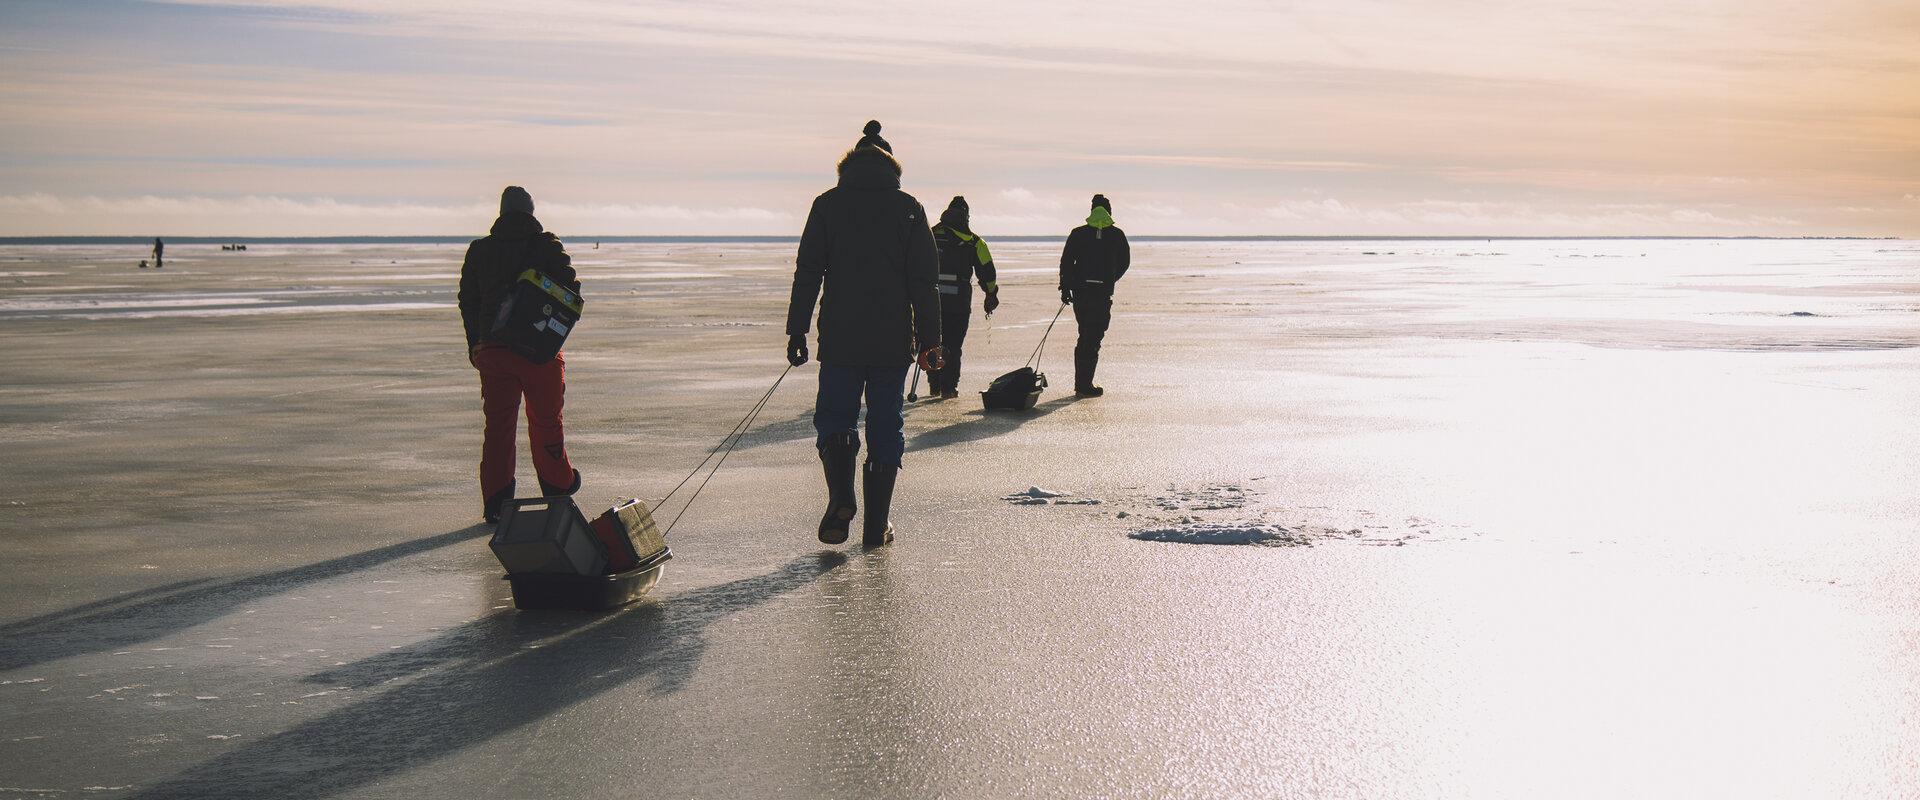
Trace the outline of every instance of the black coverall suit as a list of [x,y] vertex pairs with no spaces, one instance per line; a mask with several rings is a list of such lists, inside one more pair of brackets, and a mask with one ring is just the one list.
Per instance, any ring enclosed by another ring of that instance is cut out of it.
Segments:
[[1116,284],[1125,274],[1130,264],[1130,250],[1124,231],[1110,224],[1102,226],[1083,225],[1072,230],[1063,250],[1060,267],[1060,290],[1071,295],[1079,335],[1075,350],[1075,390],[1082,391],[1092,389],[1101,346],[1111,320],[1112,298]]
[[972,307],[971,282],[976,276],[983,291],[993,294],[997,292],[996,274],[989,250],[984,240],[969,231],[965,223],[943,215],[941,223],[933,227],[932,233],[939,250],[940,262],[937,287],[941,305],[941,328],[947,366],[928,375],[929,387],[935,393],[958,391],[964,342],[968,330]]

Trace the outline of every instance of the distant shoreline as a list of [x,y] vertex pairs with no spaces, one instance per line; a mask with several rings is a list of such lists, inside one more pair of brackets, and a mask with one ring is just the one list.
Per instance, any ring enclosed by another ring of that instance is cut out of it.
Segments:
[[[1137,242],[1358,242],[1379,241],[1402,242],[1427,241],[1901,241],[1900,237],[1834,236],[1461,236],[1457,235],[1399,236],[1219,235],[1137,235],[1129,238]],[[167,236],[161,238],[169,244],[466,244],[478,236]],[[570,244],[593,243],[714,244],[741,243],[798,243],[798,236],[724,236],[720,235],[626,236],[567,235],[562,238]],[[0,236],[0,246],[151,245],[152,236]],[[1060,242],[1063,236],[992,236],[993,242]]]

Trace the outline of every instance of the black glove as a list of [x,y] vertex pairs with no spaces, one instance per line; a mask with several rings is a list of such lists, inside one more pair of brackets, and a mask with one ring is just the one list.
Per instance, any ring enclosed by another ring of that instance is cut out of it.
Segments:
[[1072,290],[1063,288],[1061,291],[1061,296],[1062,304],[1065,305],[1071,304],[1072,300]]
[[984,309],[986,314],[991,315],[999,307],[1000,302],[997,296],[997,291],[986,292],[986,297],[984,303]]
[[808,362],[809,354],[805,335],[794,335],[789,337],[786,358],[791,366],[800,366]]

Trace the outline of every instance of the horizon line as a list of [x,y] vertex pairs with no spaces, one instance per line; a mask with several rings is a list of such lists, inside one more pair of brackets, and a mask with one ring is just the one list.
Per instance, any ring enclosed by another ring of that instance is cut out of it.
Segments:
[[[1904,241],[1900,236],[1775,235],[1468,235],[1448,234],[1426,235],[1321,235],[1243,234],[1198,235],[1176,234],[1143,234],[1129,237],[1132,242],[1216,241],[1703,241]],[[161,236],[162,241],[186,244],[277,244],[281,243],[398,244],[460,244],[483,237],[465,235],[258,235],[236,236],[203,235]],[[635,243],[790,243],[799,241],[799,235],[660,234],[654,235],[573,235],[560,237],[565,242]],[[156,237],[144,235],[56,235],[0,236],[0,245],[133,245],[150,243]],[[989,237],[995,241],[1018,242],[1064,242],[1065,234],[1055,235],[1006,235]]]

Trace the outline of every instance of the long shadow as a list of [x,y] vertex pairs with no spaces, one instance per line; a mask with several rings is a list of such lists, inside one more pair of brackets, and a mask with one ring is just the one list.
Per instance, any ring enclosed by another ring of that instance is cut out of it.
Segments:
[[446,533],[408,541],[303,566],[208,585],[204,578],[138,591],[1,626],[7,644],[0,652],[0,673],[72,656],[110,650],[155,639],[231,614],[236,605],[283,593],[309,584],[383,564],[407,556],[487,535],[488,526],[473,525]]
[[1026,424],[1060,410],[1079,400],[1076,396],[1071,394],[1036,405],[1031,411],[995,411],[975,410],[967,413],[964,419],[939,428],[930,429],[914,435],[908,442],[908,451],[929,449],[990,438],[1012,432]]
[[[1039,405],[1031,411],[999,411],[987,412],[977,409],[969,413],[970,420],[922,433],[918,437],[935,436],[924,447],[934,447],[1005,433],[1025,422],[1043,416],[1079,399],[1071,394]],[[743,437],[735,449],[742,451],[772,445],[782,445],[815,438],[812,407],[794,417],[758,424]],[[921,401],[905,405],[903,411],[909,417],[926,402],[924,396]],[[977,397],[970,393],[953,402],[978,402]],[[958,438],[942,441],[942,437],[951,434]],[[989,424],[985,427],[977,426],[983,421]]]
[[132,796],[143,799],[240,797],[309,800],[340,795],[506,734],[635,679],[651,676],[655,693],[676,692],[692,676],[707,645],[706,629],[714,622],[807,585],[847,562],[844,553],[830,551],[794,559],[776,571],[684,594],[612,615],[496,613],[414,647],[383,654],[308,677],[310,681],[367,686],[393,680],[398,686],[202,764]]

